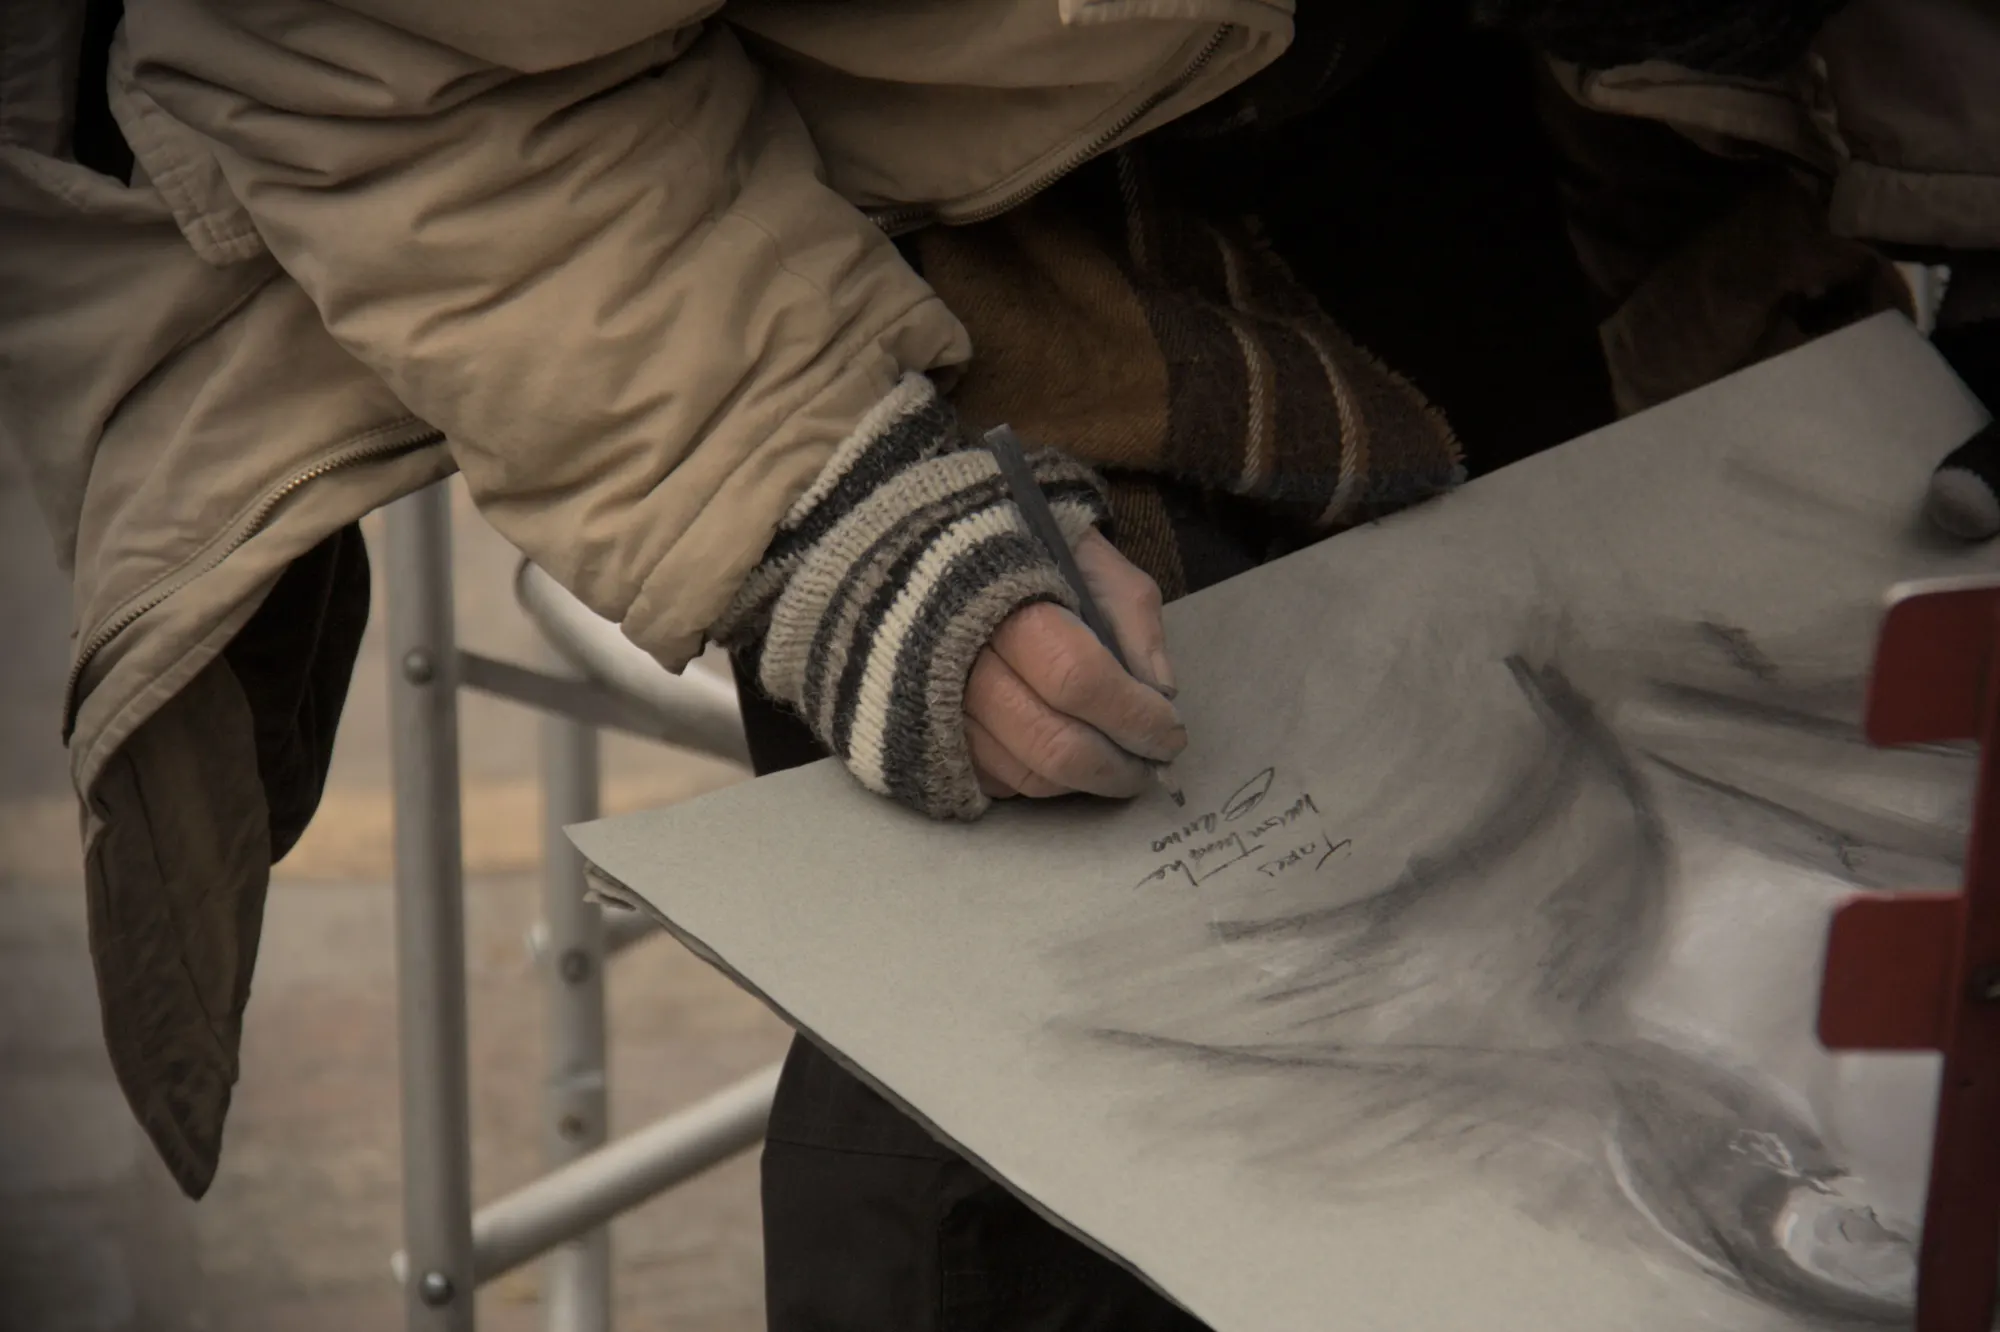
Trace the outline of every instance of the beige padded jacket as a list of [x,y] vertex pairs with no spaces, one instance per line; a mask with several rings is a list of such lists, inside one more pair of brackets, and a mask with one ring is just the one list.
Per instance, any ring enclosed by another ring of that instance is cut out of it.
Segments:
[[[75,671],[68,709],[94,950],[111,1058],[136,1112],[185,1190],[204,1191],[217,1163],[270,863],[294,835],[270,788],[271,692],[229,649],[287,571],[374,507],[458,469],[488,519],[535,561],[671,667],[684,663],[841,437],[908,370],[947,370],[973,354],[960,324],[903,261],[885,232],[997,214],[1106,148],[1194,109],[1273,61],[1291,39],[1290,0],[139,0],[133,0],[110,56],[110,106],[138,164],[128,185],[68,160],[81,4],[11,0],[0,23],[0,435],[26,458],[75,590]],[[352,665],[313,631],[323,684]]]

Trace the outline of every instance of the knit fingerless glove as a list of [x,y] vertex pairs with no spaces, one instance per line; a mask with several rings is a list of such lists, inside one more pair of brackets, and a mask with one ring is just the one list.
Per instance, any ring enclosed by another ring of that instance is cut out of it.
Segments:
[[[763,691],[792,709],[865,786],[936,818],[976,818],[985,808],[964,734],[964,692],[975,657],[1014,609],[1048,601],[1076,610],[1076,599],[1012,502],[993,456],[963,437],[954,413],[926,376],[909,375],[861,422],[785,518],[769,549],[711,633],[724,646],[751,657]],[[1083,465],[1047,450],[1029,459],[1037,480],[1072,542],[1108,515],[1098,480]]]

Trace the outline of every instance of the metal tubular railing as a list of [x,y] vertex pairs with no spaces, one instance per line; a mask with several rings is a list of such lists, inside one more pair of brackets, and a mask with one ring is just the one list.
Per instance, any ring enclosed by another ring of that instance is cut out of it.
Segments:
[[[545,1255],[544,1325],[548,1332],[610,1332],[612,1300],[608,1222],[625,1211],[754,1145],[762,1135],[779,1072],[775,1065],[624,1138],[608,1142],[603,968],[612,955],[656,931],[639,913],[607,913],[584,896],[583,864],[561,830],[599,813],[599,729],[616,729],[739,763],[748,762],[733,683],[711,658],[674,676],[533,566],[523,563],[516,580],[517,597],[568,670],[553,674],[458,649],[453,626],[449,491],[443,483],[398,501],[385,512],[394,780],[405,1247],[391,1262],[404,1288],[407,1332],[473,1332],[475,1287]],[[541,711],[545,854],[543,905],[529,942],[546,984],[545,1176],[474,1213],[472,1205],[457,693],[469,687]]]

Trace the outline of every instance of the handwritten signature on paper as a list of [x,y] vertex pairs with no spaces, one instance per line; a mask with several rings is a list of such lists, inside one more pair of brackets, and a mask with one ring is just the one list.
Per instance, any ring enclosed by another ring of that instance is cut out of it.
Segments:
[[1238,865],[1274,880],[1308,865],[1315,874],[1338,853],[1351,849],[1352,839],[1335,839],[1324,827],[1324,817],[1309,791],[1300,791],[1288,804],[1271,812],[1277,775],[1274,768],[1266,768],[1244,783],[1214,810],[1204,813],[1153,839],[1150,848],[1153,855],[1171,856],[1139,881],[1138,888],[1169,882],[1183,882],[1192,888]]

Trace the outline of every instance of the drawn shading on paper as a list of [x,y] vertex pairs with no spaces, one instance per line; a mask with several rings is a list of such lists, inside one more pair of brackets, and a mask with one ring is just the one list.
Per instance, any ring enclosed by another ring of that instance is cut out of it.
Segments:
[[806,769],[575,832],[579,846],[689,941],[1045,1214],[1117,1257],[1220,1332],[1807,1332],[1910,1324],[1904,1311],[1936,1061],[1927,1055],[1829,1057],[1811,1037],[1828,912],[1853,889],[1941,888],[1956,881],[1972,771],[1963,751],[1873,751],[1854,728],[1883,592],[1901,579],[1993,571],[2000,549],[1942,545],[1923,536],[1916,510],[1934,462],[1986,419],[1912,329],[1880,319],[1475,483],[1436,504],[1357,530],[1167,608],[1191,749],[1176,769],[1190,804],[1054,802],[947,829],[864,796],[836,767]]
[[[1914,1273],[1918,1153],[1890,1166],[1894,1181],[1863,1177],[1812,1122],[1828,1108],[1889,1117],[1899,1132],[1922,1133],[1915,1097],[1792,1086],[1756,1061],[1779,1050],[1736,1047],[1690,1026],[1655,978],[1676,968],[1670,918],[1716,911],[1733,890],[1790,893],[1796,910],[1762,917],[1762,928],[1805,927],[1839,893],[1955,883],[1973,764],[1966,750],[1876,751],[1858,731],[1861,679],[1817,676],[1812,641],[1768,645],[1737,625],[1665,626],[1637,649],[1587,643],[1569,629],[1526,636],[1539,647],[1502,656],[1517,706],[1464,724],[1502,727],[1482,737],[1484,800],[1460,810],[1412,812],[1393,783],[1374,804],[1332,809],[1303,778],[1267,767],[1220,805],[1154,838],[1138,892],[1195,892],[1208,907],[1213,952],[1231,960],[1237,983],[1222,981],[1214,963],[1164,970],[1108,1008],[1085,1006],[1063,1025],[1089,1042],[1204,1069],[1203,1094],[1164,1111],[1300,1187],[1340,1193],[1423,1186],[1417,1175],[1473,1164],[1539,1218],[1623,1246],[1642,1244],[1819,1327],[1906,1323]],[[1355,848],[1415,833],[1392,873],[1356,868]],[[1103,998],[1103,939],[1082,939],[1068,953]],[[1817,637],[1850,644],[1869,627],[1850,614]],[[1760,983],[1747,977],[1721,1011],[1756,1003]],[[1242,1096],[1232,1073],[1258,1084]]]

